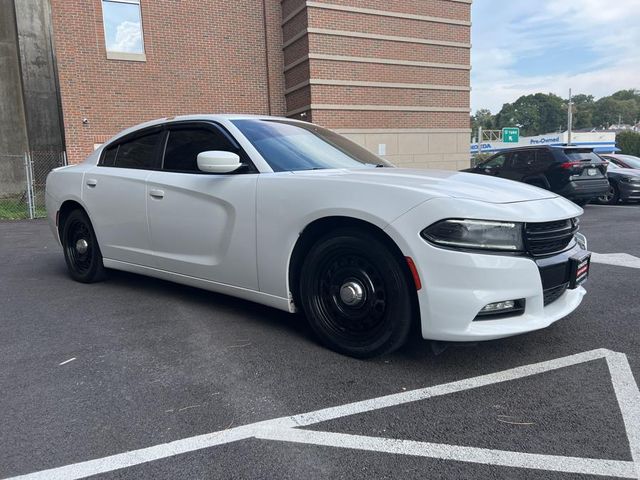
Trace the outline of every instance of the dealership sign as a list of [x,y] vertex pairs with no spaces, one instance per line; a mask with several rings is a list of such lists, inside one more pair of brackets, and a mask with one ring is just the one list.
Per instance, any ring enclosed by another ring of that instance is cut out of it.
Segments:
[[[515,128],[505,128],[502,133],[503,135],[501,142],[495,141],[488,141],[482,142],[480,146],[483,153],[493,153],[504,149],[517,147],[566,144],[568,140],[568,136],[566,132],[560,133],[552,133],[543,135],[528,137],[523,137],[519,136],[519,129]],[[572,139],[572,144],[574,145],[594,148],[597,152],[612,152],[616,151],[615,137],[615,132],[603,131],[595,132],[574,132]],[[477,154],[479,150],[477,142],[470,145],[470,154]]]
[[557,136],[551,137],[536,137],[530,138],[530,140],[529,144],[534,145],[555,144],[562,143],[562,139],[558,134]]

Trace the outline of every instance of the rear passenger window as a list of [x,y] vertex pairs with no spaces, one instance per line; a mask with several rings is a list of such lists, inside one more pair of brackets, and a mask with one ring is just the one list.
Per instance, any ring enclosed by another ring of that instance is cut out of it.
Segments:
[[541,150],[537,152],[537,161],[541,164],[546,166],[550,165],[554,162],[554,158],[550,151],[545,150]]
[[115,166],[123,168],[148,169],[154,169],[158,167],[157,154],[157,149],[159,141],[162,136],[162,132],[156,132],[135,139],[131,141],[120,144],[116,155]]
[[205,128],[191,127],[193,128],[178,128],[170,130],[165,152],[163,170],[183,172],[199,172],[197,164],[197,157],[199,153],[212,150],[237,152],[226,137],[222,134],[211,129]]
[[111,167],[115,166],[116,154],[117,154],[118,146],[114,146],[106,149],[103,154],[102,160],[100,164],[103,166]]

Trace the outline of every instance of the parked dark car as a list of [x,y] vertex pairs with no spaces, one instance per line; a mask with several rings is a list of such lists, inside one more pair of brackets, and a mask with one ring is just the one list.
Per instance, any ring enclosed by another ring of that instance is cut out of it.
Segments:
[[602,154],[601,157],[610,162],[613,163],[622,168],[640,169],[640,158],[635,156],[623,154]]
[[[596,199],[597,203],[613,205],[621,201],[623,202],[640,200],[640,169],[636,169],[624,167],[620,167],[616,162],[610,161],[607,171],[607,175],[610,185],[610,191]],[[602,157],[608,158],[606,155]]]
[[473,168],[464,171],[468,172],[489,175],[513,180],[537,186],[551,191],[567,198],[580,205],[584,205],[590,201],[609,192],[610,186],[606,176],[607,162],[600,157],[590,148],[563,145],[565,146],[547,146],[525,147],[502,150]]

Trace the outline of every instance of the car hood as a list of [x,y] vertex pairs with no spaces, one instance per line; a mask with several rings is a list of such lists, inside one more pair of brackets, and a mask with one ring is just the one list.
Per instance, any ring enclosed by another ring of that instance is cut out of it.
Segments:
[[297,175],[317,177],[329,177],[333,180],[345,181],[371,185],[390,186],[411,190],[420,193],[429,198],[440,197],[449,197],[467,199],[499,204],[540,200],[558,197],[554,193],[540,188],[509,180],[482,175],[453,171],[408,169],[402,168],[361,168],[359,169],[341,169],[302,171],[293,172]]
[[607,172],[608,175],[616,177],[616,176],[625,177],[640,177],[640,169],[630,169],[624,168],[626,169],[618,169],[610,171]]

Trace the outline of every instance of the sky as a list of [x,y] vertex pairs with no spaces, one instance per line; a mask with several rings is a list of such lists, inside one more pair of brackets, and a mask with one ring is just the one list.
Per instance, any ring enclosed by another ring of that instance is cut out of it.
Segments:
[[504,103],[514,102],[519,96],[538,92],[553,93],[567,99],[570,87],[574,94],[582,93],[594,95],[596,99],[622,89],[640,88],[640,0],[474,0],[472,8],[472,113],[481,108],[489,108],[495,115]]
[[105,35],[107,50],[115,52],[136,53],[144,53],[143,47],[140,12],[140,6],[136,4],[121,3],[113,2],[102,2],[105,27]]

